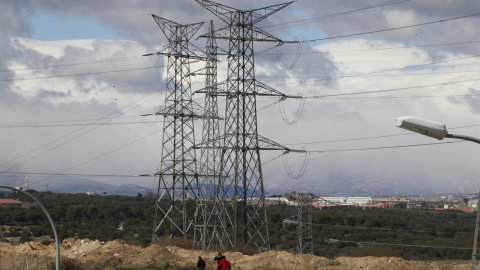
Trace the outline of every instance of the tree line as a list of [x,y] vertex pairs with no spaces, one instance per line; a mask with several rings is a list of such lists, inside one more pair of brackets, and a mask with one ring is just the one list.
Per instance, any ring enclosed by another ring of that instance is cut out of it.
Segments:
[[[431,210],[386,209],[370,208],[364,209],[353,207],[331,207],[320,209],[313,209],[313,238],[314,254],[331,258],[342,256],[396,256],[408,259],[424,260],[443,259],[471,259],[475,222],[475,215],[456,211],[438,212]],[[47,208],[56,225],[60,239],[72,237],[95,239],[102,241],[120,240],[130,244],[146,246],[151,243],[155,205],[155,199],[150,196],[146,197],[141,194],[135,197],[74,194],[28,191],[34,196]],[[36,237],[49,236],[53,240],[53,233],[49,223],[41,210],[33,204],[27,208],[0,208],[0,237],[2,242],[17,236],[20,242],[29,241]],[[298,243],[295,224],[285,225],[282,220],[297,215],[297,207],[283,204],[267,207],[267,214],[271,249],[285,250],[294,252]],[[28,201],[25,195],[10,193],[3,197]]]

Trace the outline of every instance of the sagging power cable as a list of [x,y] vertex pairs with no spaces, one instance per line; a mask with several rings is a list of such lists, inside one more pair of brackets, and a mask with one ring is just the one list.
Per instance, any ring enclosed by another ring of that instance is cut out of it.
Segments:
[[[292,121],[288,120],[288,118],[286,114],[283,102],[279,102],[280,114],[281,112],[282,120],[288,125],[292,125],[296,124],[299,120],[303,113],[304,107],[306,102],[306,98],[301,98],[301,100],[299,106],[295,115]],[[300,94],[301,93],[297,94],[300,95]]]
[[302,166],[298,174],[295,175],[292,171],[288,162],[287,157],[286,157],[289,152],[290,151],[286,151],[286,152],[282,154],[283,158],[283,162],[285,170],[288,176],[292,179],[300,179],[305,173],[307,166],[309,162],[310,154],[310,152],[306,151],[305,150],[303,147],[304,153],[305,154]]

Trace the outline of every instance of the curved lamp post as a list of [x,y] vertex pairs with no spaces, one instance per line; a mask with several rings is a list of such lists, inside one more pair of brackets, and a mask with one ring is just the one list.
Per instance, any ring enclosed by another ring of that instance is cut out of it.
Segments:
[[447,138],[460,139],[474,142],[480,144],[480,139],[468,136],[463,135],[449,134],[446,128],[445,124],[417,117],[411,116],[404,116],[396,119],[396,126],[405,129],[427,136],[440,140]]
[[[404,116],[396,119],[395,118],[396,126],[405,129],[427,136],[440,140],[442,140],[445,138],[449,138],[465,140],[473,142],[480,144],[480,139],[478,138],[462,135],[453,134],[449,134],[446,128],[445,124],[417,117],[411,116]],[[476,253],[478,237],[478,231],[480,224],[480,210],[477,205],[477,213],[474,239],[472,255],[472,270],[474,270],[475,266]],[[479,191],[479,202],[480,200],[480,189]]]
[[59,242],[56,228],[52,219],[50,215],[43,205],[34,197],[30,194],[26,192],[12,187],[6,186],[0,186],[0,188],[3,188],[13,190],[22,193],[26,195],[35,201],[45,214],[47,217],[53,230],[56,244],[56,270],[59,270],[60,266],[60,253]]

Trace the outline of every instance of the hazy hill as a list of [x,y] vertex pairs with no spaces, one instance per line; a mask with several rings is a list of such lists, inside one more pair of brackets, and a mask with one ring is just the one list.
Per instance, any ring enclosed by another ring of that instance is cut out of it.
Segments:
[[[106,193],[107,194],[135,196],[139,193],[144,193],[148,188],[142,186],[131,184],[120,185],[118,186],[94,181],[86,178],[56,177],[47,181],[30,184],[29,188],[39,191],[49,191],[59,193],[85,193],[90,192],[98,194]],[[2,178],[0,181],[0,185],[11,186],[11,187],[22,186],[25,184],[25,180],[16,178]]]

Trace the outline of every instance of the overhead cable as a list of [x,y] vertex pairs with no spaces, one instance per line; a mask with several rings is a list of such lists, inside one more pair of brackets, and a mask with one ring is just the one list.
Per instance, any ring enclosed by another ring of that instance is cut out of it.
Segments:
[[[262,78],[270,78],[275,79],[273,78],[294,79],[320,79],[324,80],[332,78],[332,79],[337,78],[358,78],[356,77],[365,78],[388,77],[394,77],[417,76],[440,75],[448,74],[471,73],[476,73],[480,72],[480,70],[465,70],[461,71],[447,71],[441,72],[419,73],[409,73],[393,74],[371,75],[363,75],[364,73],[359,74],[355,75],[346,75],[346,77],[342,76],[336,77],[330,77],[308,76],[255,76]],[[398,70],[404,69],[403,67]],[[393,70],[388,70],[391,71]]]
[[[162,129],[156,131],[140,138],[123,145],[107,152],[90,159],[81,163],[64,170],[58,173],[64,173],[71,170],[79,167],[91,162],[108,155],[119,150],[136,143],[151,136],[163,131],[163,127]],[[33,183],[31,184],[34,185],[47,180],[55,176],[56,175],[51,175]]]
[[318,21],[336,17],[340,16],[354,13],[371,9],[373,9],[389,5],[402,3],[410,1],[411,0],[392,0],[386,2],[371,6],[349,11],[321,16],[319,17],[301,20],[283,23],[274,25],[270,25],[262,27],[262,29],[264,28],[268,28],[276,26],[285,25],[287,24],[300,23],[295,25],[277,29],[271,30],[268,31],[273,32],[290,28],[298,26],[307,24]]
[[428,22],[404,26],[385,29],[371,31],[359,33],[342,35],[338,36],[329,37],[313,39],[300,41],[301,42],[315,42],[325,40],[337,39],[342,38],[357,36],[384,32],[397,30],[428,25],[432,24],[439,23],[456,20],[461,19],[478,16],[480,13],[475,13],[473,14],[456,17]]
[[[388,135],[376,136],[367,137],[353,138],[348,139],[332,140],[325,141],[309,142],[296,143],[286,144],[282,144],[285,145],[302,145],[315,144],[334,143],[364,140],[376,139],[393,137],[414,135],[416,133],[409,132],[408,133],[404,133]],[[480,125],[480,124],[474,124],[470,125],[467,125],[449,128],[449,130],[461,129],[466,128],[475,127],[479,127]]]
[[0,80],[0,82],[4,82],[23,81],[33,80],[44,79],[50,79],[55,78],[72,77],[77,76],[96,75],[100,74],[117,73],[122,72],[137,71],[142,70],[155,69],[159,67],[164,67],[162,66],[152,66],[154,67],[137,68],[127,69],[108,71],[95,72],[83,73],[72,74],[62,75],[49,76],[41,77],[30,77],[24,78],[4,79]]
[[464,141],[452,141],[450,142],[429,143],[419,144],[404,145],[392,146],[377,147],[361,148],[344,149],[330,150],[313,150],[315,151],[310,150],[306,150],[306,152],[315,153],[320,153],[341,152],[348,152],[357,151],[378,150],[388,149],[403,148],[416,147],[425,146],[429,146],[446,144],[461,143],[466,142]]
[[71,66],[84,65],[88,64],[105,63],[116,62],[132,60],[137,59],[142,59],[138,56],[134,56],[136,57],[131,57],[115,58],[100,60],[83,62],[64,64],[55,65],[47,66],[40,66],[28,68],[8,69],[0,70],[0,72],[22,71],[33,70],[62,67]]
[[5,175],[21,177],[25,177],[26,174],[30,177],[37,177],[35,176],[41,177],[45,176],[56,177],[120,177],[124,178],[139,177],[148,177],[155,176],[155,173],[147,174],[131,174],[133,175],[125,174],[76,174],[54,173],[30,172],[5,172],[1,171],[0,173],[1,175]]
[[[412,65],[398,68],[386,69],[360,73],[351,75],[335,76],[325,77],[314,80],[310,80],[303,82],[299,82],[279,84],[273,85],[276,86],[296,84],[301,84],[310,82],[330,80],[347,78],[356,77],[372,77],[370,76],[366,76],[364,75],[368,75],[388,72],[392,71],[396,71],[405,69],[418,68],[443,63],[474,58],[480,57],[480,53],[479,55],[474,55],[470,56],[451,59],[444,60],[440,61],[431,62],[424,64]],[[261,76],[256,76],[259,77]]]
[[427,88],[437,86],[456,84],[468,82],[480,81],[480,78],[474,78],[476,79],[463,80],[459,81],[447,82],[435,84],[424,85],[407,87],[397,88],[387,89],[383,89],[371,91],[356,92],[352,93],[330,94],[325,95],[307,96],[303,98],[308,98],[315,99],[327,97],[332,97],[349,96],[354,95],[369,94],[387,92],[399,91],[415,89],[423,88]]
[[41,127],[60,127],[81,126],[99,126],[118,125],[122,125],[143,124],[152,124],[160,122],[164,122],[162,121],[136,121],[134,122],[129,122],[107,123],[95,123],[71,124],[73,123],[67,124],[0,124],[0,128],[22,128]]
[[[159,95],[159,93],[153,93],[142,97],[142,98],[131,103],[107,115],[103,118],[95,121],[89,124],[94,124],[100,121],[105,121],[101,123],[107,123],[112,120],[111,116],[115,115],[120,112],[122,113],[118,116],[122,115],[127,112],[148,101],[149,101],[148,97]],[[2,166],[13,161],[28,155],[57,142],[86,128],[91,125],[87,125],[68,133],[45,144],[32,150],[22,154],[14,158],[4,162],[0,164]],[[6,172],[21,165],[35,158],[51,151],[82,136],[83,135],[92,131],[102,125],[99,125],[92,128],[72,138],[40,153],[18,164],[7,169]],[[122,111],[129,107],[131,108],[123,113]],[[147,100],[140,103],[143,99],[147,99]],[[136,106],[132,107],[134,104],[138,104]]]
[[[467,41],[461,42],[443,43],[438,44],[418,45],[409,46],[395,47],[377,48],[361,49],[347,50],[331,51],[330,50],[326,51],[302,52],[288,53],[262,53],[268,51],[268,50],[263,51],[256,54],[257,55],[278,55],[276,54],[285,55],[290,55],[294,54],[294,55],[298,54],[302,55],[311,54],[318,54],[341,53],[359,52],[370,51],[376,51],[389,50],[410,49],[415,48],[434,47],[441,46],[460,45],[476,43],[479,43],[480,41],[476,40],[478,41]],[[276,47],[272,47],[271,49],[275,48]]]

